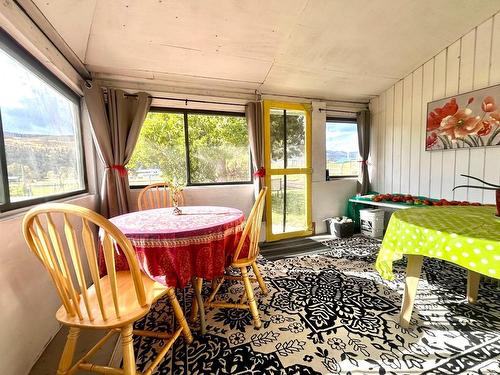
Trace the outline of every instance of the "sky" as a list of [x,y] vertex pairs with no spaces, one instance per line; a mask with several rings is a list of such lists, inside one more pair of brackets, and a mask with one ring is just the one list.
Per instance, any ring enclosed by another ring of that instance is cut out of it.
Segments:
[[358,152],[357,126],[356,123],[352,123],[338,122],[328,121],[326,124],[326,149],[333,151]]
[[2,119],[3,132],[39,135],[75,135],[74,117],[76,113],[76,106],[68,99],[0,48],[0,108]]

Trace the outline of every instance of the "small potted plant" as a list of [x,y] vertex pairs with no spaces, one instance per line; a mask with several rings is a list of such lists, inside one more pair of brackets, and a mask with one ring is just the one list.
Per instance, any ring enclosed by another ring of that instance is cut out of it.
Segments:
[[453,188],[453,190],[464,187],[471,188],[476,188],[486,190],[495,190],[496,192],[496,211],[497,209],[496,216],[500,218],[500,185],[496,185],[485,181],[475,177],[469,175],[461,174],[461,176],[469,178],[480,182],[488,186],[466,185],[460,185]]

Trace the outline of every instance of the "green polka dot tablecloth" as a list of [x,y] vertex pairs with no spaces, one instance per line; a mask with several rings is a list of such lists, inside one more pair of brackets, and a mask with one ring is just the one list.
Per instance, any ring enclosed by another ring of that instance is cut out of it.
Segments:
[[495,216],[496,209],[491,206],[472,207],[468,206],[414,208],[396,211],[391,218],[376,261],[376,268],[383,278],[390,280],[394,278],[392,270],[392,263],[402,258],[403,254],[421,255],[446,260],[464,267],[468,269],[493,278],[500,278],[500,219]]

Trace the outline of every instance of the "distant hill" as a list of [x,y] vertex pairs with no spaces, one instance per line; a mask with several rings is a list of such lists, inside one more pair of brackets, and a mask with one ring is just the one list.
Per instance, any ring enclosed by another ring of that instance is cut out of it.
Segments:
[[327,151],[326,156],[327,161],[341,162],[345,161],[354,160],[358,160],[359,158],[359,153],[357,152],[334,151],[333,151]]
[[5,150],[7,157],[7,165],[10,179],[23,175],[29,175],[32,180],[40,180],[48,177],[50,173],[58,177],[64,171],[76,172],[78,164],[78,142],[75,146],[75,137],[70,135],[46,135],[20,134],[7,131],[4,135]]
[[10,132],[4,132],[4,137],[5,139],[10,138],[19,138],[37,140],[48,140],[67,141],[71,141],[74,139],[74,135],[56,135],[34,134],[25,134]]

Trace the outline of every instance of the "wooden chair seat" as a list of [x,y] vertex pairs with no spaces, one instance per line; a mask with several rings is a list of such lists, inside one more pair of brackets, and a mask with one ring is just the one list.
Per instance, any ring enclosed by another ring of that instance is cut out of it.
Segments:
[[79,326],[89,328],[113,328],[123,326],[123,321],[134,321],[139,319],[148,313],[152,304],[167,293],[168,288],[163,285],[156,282],[141,272],[141,277],[144,287],[147,306],[140,306],[135,293],[134,282],[129,271],[117,271],[116,276],[118,293],[120,297],[118,303],[120,314],[119,318],[115,316],[115,308],[113,304],[113,299],[111,291],[110,278],[106,275],[100,279],[100,286],[103,291],[102,296],[104,311],[108,319],[104,320],[100,311],[95,285],[90,286],[87,290],[88,300],[93,321],[89,319],[89,315],[86,309],[84,300],[80,297],[80,307],[84,318],[81,320],[76,316],[72,316],[68,314],[64,306],[60,307],[56,314],[56,319],[62,323],[71,326]]

